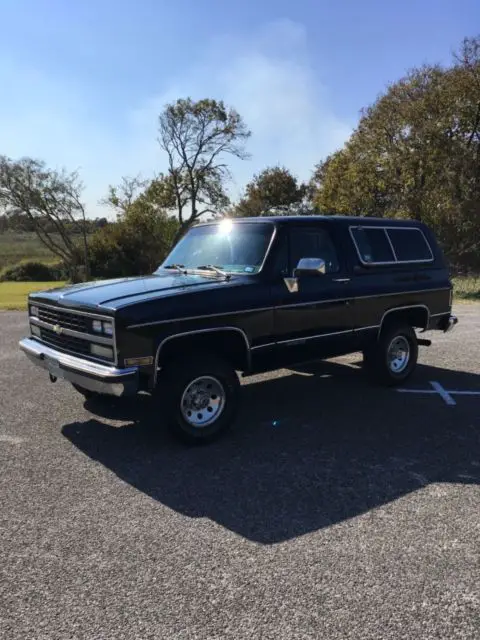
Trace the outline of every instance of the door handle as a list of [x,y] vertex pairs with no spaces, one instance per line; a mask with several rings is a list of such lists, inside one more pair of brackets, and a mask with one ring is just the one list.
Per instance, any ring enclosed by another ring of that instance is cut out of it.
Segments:
[[336,278],[332,279],[332,282],[345,283],[350,282],[350,278]]

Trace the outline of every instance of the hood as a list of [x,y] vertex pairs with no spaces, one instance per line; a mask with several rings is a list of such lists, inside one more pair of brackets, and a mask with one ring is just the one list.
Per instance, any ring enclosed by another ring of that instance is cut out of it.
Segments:
[[161,273],[154,275],[142,277],[124,278],[85,283],[30,294],[29,298],[34,301],[57,304],[65,307],[95,309],[102,308],[114,310],[120,307],[154,298],[164,297],[192,290],[210,289],[228,285],[230,281],[210,276],[174,273]]

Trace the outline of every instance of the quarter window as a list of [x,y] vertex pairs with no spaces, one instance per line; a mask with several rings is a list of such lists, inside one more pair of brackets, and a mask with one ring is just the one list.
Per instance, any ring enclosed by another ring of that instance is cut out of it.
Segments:
[[424,235],[419,229],[405,229],[399,228],[397,229],[388,229],[387,231],[396,255],[398,261],[428,261],[432,259],[432,253]]

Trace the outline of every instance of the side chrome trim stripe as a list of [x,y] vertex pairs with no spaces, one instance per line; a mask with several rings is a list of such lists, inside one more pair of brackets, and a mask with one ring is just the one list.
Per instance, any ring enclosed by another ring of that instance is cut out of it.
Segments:
[[154,377],[154,387],[157,382],[157,374],[159,367],[159,361],[161,350],[165,345],[165,344],[174,339],[188,336],[223,331],[233,331],[241,334],[245,342],[247,354],[247,364],[250,369],[251,359],[250,353],[251,351],[250,343],[245,331],[237,327],[225,326],[227,327],[219,327],[196,330],[178,333],[168,336],[161,341],[159,345],[155,356]]
[[361,331],[378,329],[380,325],[368,325],[370,326],[359,327],[354,329],[350,329],[336,332],[330,332],[321,334],[317,334],[312,336],[294,338],[277,342],[271,342],[251,347],[251,351],[263,348],[274,346],[278,344],[283,344],[291,342],[297,342],[309,340],[317,338],[329,337],[330,336],[357,332]]
[[157,321],[128,325],[126,329],[132,329],[175,322],[183,322],[195,320],[229,316],[235,315],[261,312],[322,304],[326,304],[350,300],[354,301],[357,300],[373,298],[388,297],[400,295],[417,294],[429,292],[433,293],[443,291],[451,291],[447,286],[440,288],[386,293],[363,296],[356,296],[324,300],[314,300],[307,302],[289,304],[240,310],[211,314],[172,318]]
[[278,341],[276,344],[280,345],[283,344],[301,342],[305,342],[313,339],[345,334],[354,333],[353,329],[344,330],[314,335],[312,336],[299,337],[291,339]]
[[[70,329],[62,327],[61,335],[65,335],[80,338],[96,343],[111,346],[113,346],[113,338],[109,338],[86,333],[80,332]],[[30,316],[30,323],[40,327],[48,329],[55,333],[54,325],[41,320],[33,316]]]
[[395,307],[386,311],[382,316],[381,323],[377,325],[370,325],[334,332],[325,333],[302,337],[293,338],[254,346],[250,346],[249,340],[245,332],[240,328],[231,326],[225,327],[215,327],[178,333],[168,336],[161,341],[157,349],[155,358],[154,377],[154,386],[157,382],[157,375],[159,368],[159,360],[162,347],[171,340],[187,336],[214,332],[227,331],[232,331],[240,333],[244,339],[247,352],[247,357],[248,365],[251,365],[251,352],[260,349],[271,347],[278,345],[293,343],[302,343],[310,340],[352,333],[353,334],[360,331],[374,330],[378,329],[379,336],[385,317],[389,314],[393,312],[417,308],[427,311],[427,322],[425,327],[428,327],[430,318],[449,314],[451,312],[448,311],[431,315],[428,306],[421,304],[407,306]]

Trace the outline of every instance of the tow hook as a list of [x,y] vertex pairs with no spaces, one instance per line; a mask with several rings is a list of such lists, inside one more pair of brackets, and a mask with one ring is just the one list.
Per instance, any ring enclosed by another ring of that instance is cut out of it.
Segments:
[[50,372],[49,376],[50,380],[51,383],[55,383],[57,381],[57,377],[53,375]]

